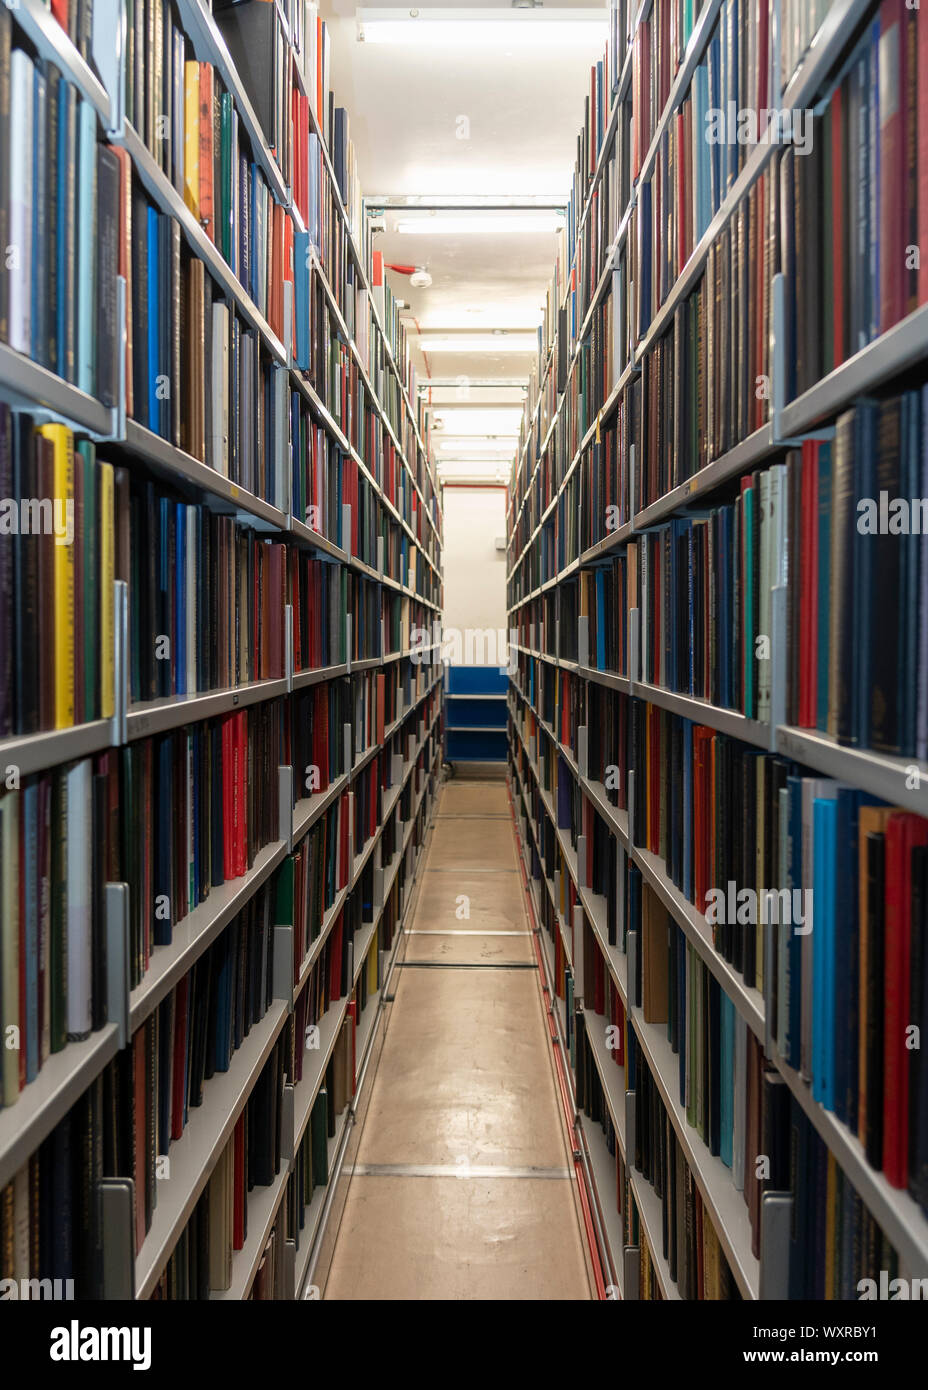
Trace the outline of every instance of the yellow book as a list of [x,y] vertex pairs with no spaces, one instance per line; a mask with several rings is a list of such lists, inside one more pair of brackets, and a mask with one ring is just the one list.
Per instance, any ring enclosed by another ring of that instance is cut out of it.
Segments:
[[[55,667],[54,688],[55,728],[74,727],[75,646],[74,607],[75,599],[74,544],[60,543],[56,536],[54,546],[54,634]],[[65,515],[74,509],[74,444],[72,432],[64,425],[48,424],[40,427],[39,432],[52,443],[54,451],[54,506],[56,515]]]
[[200,140],[200,64],[196,61],[185,61],[184,114],[184,200],[195,217],[199,222],[199,162]]
[[100,640],[101,648],[100,671],[100,709],[102,719],[111,718],[115,711],[115,682],[114,659],[115,630],[114,593],[115,569],[115,514],[113,465],[100,462],[99,552],[100,556]]
[[378,985],[377,975],[378,973],[378,943],[375,933],[375,937],[368,954],[368,968],[367,983],[368,999],[370,1000],[376,992]]

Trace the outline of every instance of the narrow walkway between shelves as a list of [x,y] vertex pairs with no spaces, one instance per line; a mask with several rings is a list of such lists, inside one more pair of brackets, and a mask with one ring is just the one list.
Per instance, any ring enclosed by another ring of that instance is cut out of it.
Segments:
[[592,1288],[549,1050],[504,781],[454,781],[443,786],[402,967],[397,971],[386,1039],[373,1085],[324,1295],[327,1299],[590,1299]]

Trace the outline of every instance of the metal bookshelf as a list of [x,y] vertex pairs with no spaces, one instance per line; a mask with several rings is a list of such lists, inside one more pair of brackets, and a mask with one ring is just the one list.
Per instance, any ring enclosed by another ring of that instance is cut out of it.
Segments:
[[[403,374],[372,299],[371,341],[399,386],[389,409],[367,368],[326,278],[337,323],[363,373],[373,405],[396,447],[402,472],[397,506],[291,360],[289,352],[125,117],[125,32],[120,0],[102,0],[94,6],[91,59],[84,60],[42,0],[19,0],[11,6],[14,23],[95,109],[106,140],[126,150],[153,206],[177,220],[187,243],[277,366],[276,389],[298,391],[318,424],[355,462],[383,513],[399,528],[415,566],[396,576],[351,555],[293,516],[285,414],[272,442],[270,503],[126,416],[124,371],[120,370],[120,399],[113,410],[6,345],[0,343],[0,399],[37,420],[59,421],[107,446],[107,456],[131,468],[141,464],[188,496],[276,539],[310,547],[415,604],[441,614],[441,500]],[[384,817],[356,860],[349,885],[338,895],[293,984],[292,977],[235,1054],[228,1073],[212,1077],[180,1140],[169,1147],[171,1181],[159,1183],[152,1225],[134,1262],[136,1297],[150,1294],[191,1212],[320,951],[365,863],[374,858],[380,895],[375,917],[356,937],[355,983],[403,861],[415,878],[422,842],[412,834],[419,817],[429,818],[440,762],[440,697],[427,723],[421,707],[442,681],[434,662],[421,673],[385,735],[383,747],[395,750],[396,784],[388,795]],[[14,1103],[0,1110],[0,1187],[7,1183],[146,1019],[335,799],[350,792],[354,769],[335,779],[326,792],[293,801],[294,769],[280,768],[278,837],[258,852],[248,873],[215,889],[173,928],[171,945],[154,949],[149,967],[137,987],[129,990],[126,886],[107,885],[110,1022],[82,1042],[71,1042],[50,1057]],[[410,658],[411,650],[390,651],[358,663],[348,660],[319,669],[295,671],[288,641],[284,677],[131,705],[125,680],[126,610],[117,600],[117,708],[114,718],[0,740],[0,766],[28,775],[250,705],[277,699],[298,689]],[[229,91],[252,151],[277,202],[300,224],[297,210],[208,5],[201,0],[179,0],[179,17],[198,59],[213,63]],[[286,1189],[299,1122],[294,1118],[283,1142],[284,1163],[273,1184],[249,1197],[249,1239],[234,1258],[231,1298],[246,1297]],[[413,789],[411,817],[402,826],[402,844],[388,864],[380,865],[382,830],[410,785]],[[361,281],[368,282],[323,139],[334,199]],[[384,1002],[382,990],[369,997],[358,1035],[366,1058]],[[300,1253],[302,1270],[324,1223],[323,1203],[313,1203],[313,1237],[306,1227]],[[111,1223],[108,1210],[106,1242],[128,1241],[131,1215]],[[333,1044],[347,1008],[347,997],[325,1021]],[[124,285],[120,279],[119,362],[125,361]],[[415,441],[408,458],[397,432]],[[280,616],[286,630],[291,620],[289,606]],[[325,1067],[310,1082],[317,1092]],[[293,1295],[303,1286],[293,1270]],[[341,1121],[350,1128],[352,1105]],[[367,749],[361,766],[379,751]]]

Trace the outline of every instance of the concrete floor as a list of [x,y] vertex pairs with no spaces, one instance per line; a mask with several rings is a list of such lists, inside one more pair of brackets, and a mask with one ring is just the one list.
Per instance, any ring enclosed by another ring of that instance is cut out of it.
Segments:
[[394,994],[385,1041],[370,1095],[324,1295],[327,1299],[590,1299],[592,1290],[552,1068],[505,784],[451,781],[442,788],[402,967],[394,974]]

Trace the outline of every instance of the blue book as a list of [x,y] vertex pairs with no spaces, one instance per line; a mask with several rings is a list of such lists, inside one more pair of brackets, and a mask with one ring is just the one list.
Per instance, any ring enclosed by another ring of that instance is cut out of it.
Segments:
[[294,315],[296,334],[296,345],[294,363],[299,370],[308,370],[310,365],[310,273],[309,264],[310,240],[308,232],[295,231],[294,236]]
[[733,1088],[735,1009],[733,1001],[723,991],[721,995],[720,1050],[720,1156],[724,1164],[731,1169],[732,1163],[733,1125]]
[[77,257],[75,271],[78,303],[77,322],[76,385],[84,392],[94,395],[96,382],[95,363],[95,332],[97,309],[95,282],[96,250],[95,236],[94,197],[96,170],[96,113],[90,102],[81,99],[78,110]]
[[[780,1042],[780,1054],[789,1065],[798,1071],[800,1062],[802,976],[802,939],[794,929],[789,929],[787,941],[786,970],[786,1035]],[[802,777],[790,774],[787,778],[788,812],[787,851],[787,884],[792,895],[794,890],[801,892],[803,879],[802,848]]]
[[816,797],[813,802],[814,830],[814,856],[813,879],[815,911],[813,934],[812,1097],[829,1110],[835,1109],[834,1038],[835,998],[835,889],[837,800]]
[[160,430],[160,402],[158,398],[158,366],[160,362],[159,329],[160,312],[158,214],[156,210],[149,206],[147,212],[148,305],[147,310],[149,376],[148,391],[148,428],[157,434]]
[[175,675],[175,694],[187,694],[186,669],[186,580],[187,558],[187,519],[186,504],[178,502],[175,506],[176,530],[174,569],[175,609],[174,667]]
[[[716,110],[720,109],[720,68],[722,57],[721,43],[717,32],[708,45],[707,62],[708,99],[710,109]],[[710,144],[706,141],[709,158],[710,194],[711,216],[718,210],[721,200],[721,147],[717,144]]]
[[859,965],[858,822],[860,806],[878,804],[878,799],[850,788],[839,787],[836,799],[836,856],[834,886],[834,938],[835,1024],[833,1034],[835,1085],[834,1109],[839,1118],[855,1132],[857,1127],[857,1103],[859,1024]]
[[605,570],[599,567],[595,572],[596,606],[596,648],[595,664],[598,670],[605,670],[605,629],[606,625],[605,604]]
[[832,446],[830,441],[821,441],[818,450],[818,587],[817,610],[817,691],[816,728],[821,732],[827,732],[829,689],[830,570]]
[[[694,171],[697,188],[695,241],[700,240],[710,224],[712,213],[712,175],[711,171],[712,149],[706,138],[696,141],[698,158]],[[706,64],[700,64],[695,71],[693,81],[693,116],[694,128],[704,134],[706,130],[706,115],[709,108],[709,74]]]

